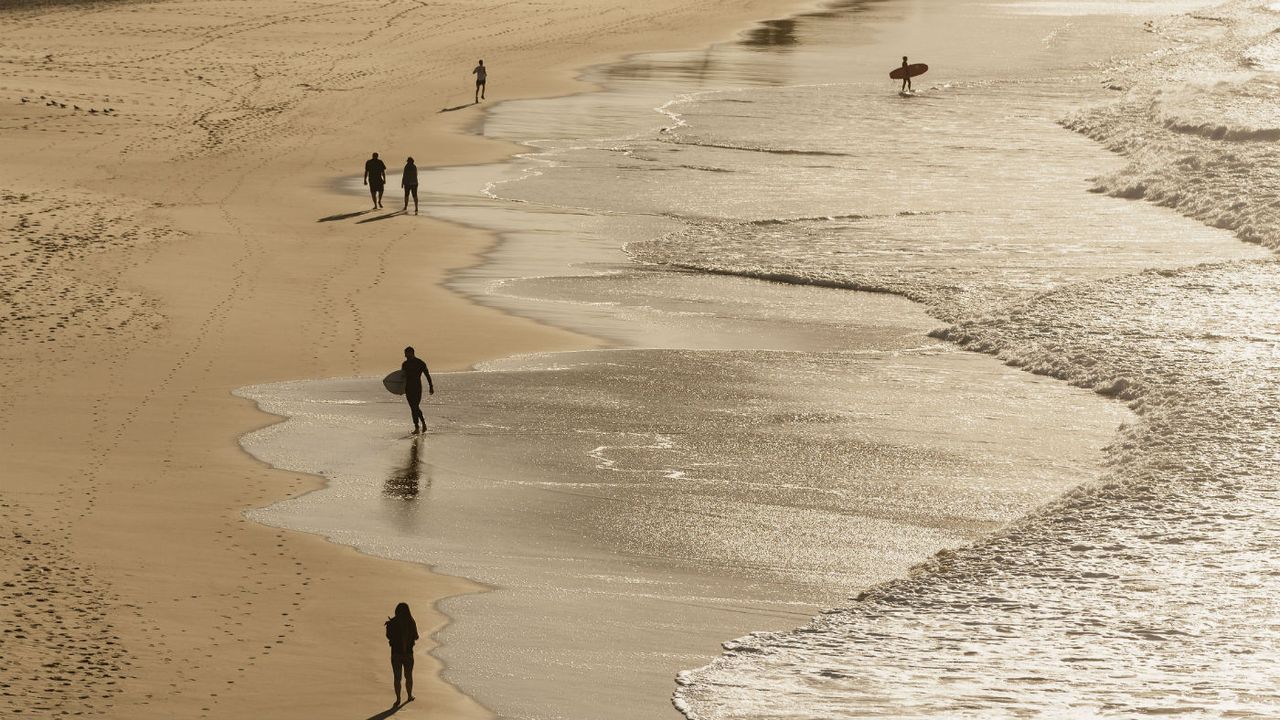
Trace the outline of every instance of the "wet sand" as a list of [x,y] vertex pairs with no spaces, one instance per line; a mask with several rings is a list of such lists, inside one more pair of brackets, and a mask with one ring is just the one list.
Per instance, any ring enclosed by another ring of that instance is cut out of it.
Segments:
[[[410,225],[328,192],[334,177],[356,175],[369,151],[381,150],[393,168],[408,153],[422,166],[494,160],[512,149],[465,133],[479,118],[468,73],[478,55],[491,66],[489,98],[559,94],[583,89],[573,69],[636,50],[696,46],[804,3],[654,2],[640,7],[564,2],[528,6],[498,4],[197,2],[107,3],[6,13],[0,65],[0,187],[6,251],[0,253],[0,357],[3,565],[0,709],[14,717],[58,713],[131,717],[369,717],[391,701],[380,623],[397,600],[411,600],[423,629],[444,623],[430,608],[438,598],[475,589],[473,584],[428,573],[420,566],[373,559],[315,537],[267,528],[244,519],[241,511],[319,486],[314,477],[268,469],[239,450],[237,436],[273,421],[229,392],[236,387],[275,380],[377,372],[407,342],[430,343],[433,366],[444,370],[515,352],[590,347],[595,341],[472,304],[438,286],[449,270],[471,265],[492,241],[486,234],[423,219]],[[418,701],[400,715],[483,716],[483,708],[431,676],[439,669],[424,652],[419,654]]]
[[[453,621],[442,636],[448,678],[503,717],[616,718],[679,717],[669,700],[676,673],[711,660],[724,641],[750,631],[788,629],[867,586],[899,575],[940,548],[962,546],[1067,489],[1094,469],[1100,450],[1127,413],[1120,406],[976,355],[929,344],[923,333],[933,322],[904,299],[823,289],[763,285],[751,281],[693,276],[681,279],[705,292],[701,308],[718,321],[698,324],[701,349],[649,349],[548,353],[485,364],[479,371],[441,374],[427,410],[430,434],[409,436],[405,407],[372,377],[292,382],[244,388],[240,393],[290,420],[244,438],[245,449],[274,465],[324,474],[328,487],[251,514],[264,524],[312,532],[376,555],[417,562],[488,584],[491,591],[445,602]],[[811,318],[750,317],[751,304],[710,299],[749,297],[765,306],[811,309]],[[666,329],[650,336],[667,341],[682,334]],[[689,320],[670,313],[666,325]]]

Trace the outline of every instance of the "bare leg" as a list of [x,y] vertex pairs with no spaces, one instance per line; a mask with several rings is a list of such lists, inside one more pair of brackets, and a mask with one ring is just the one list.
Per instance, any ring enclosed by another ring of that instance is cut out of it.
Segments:
[[405,687],[407,694],[407,701],[411,701],[414,700],[413,689],[413,680],[412,676],[413,664],[411,661],[404,664],[404,669]]
[[403,663],[392,657],[393,679],[393,685],[396,698],[395,705],[401,705],[401,675]]
[[[419,209],[418,194],[418,190],[415,185],[411,190],[415,206],[415,215],[418,214]],[[407,208],[407,197],[406,199],[406,210]]]

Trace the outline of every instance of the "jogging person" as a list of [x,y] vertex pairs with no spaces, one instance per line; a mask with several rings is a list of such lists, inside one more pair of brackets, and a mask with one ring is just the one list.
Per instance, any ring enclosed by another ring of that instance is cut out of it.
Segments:
[[477,103],[484,98],[487,76],[487,70],[484,64],[483,60],[479,60],[477,66],[473,69],[473,73],[476,77],[476,81],[475,102]]

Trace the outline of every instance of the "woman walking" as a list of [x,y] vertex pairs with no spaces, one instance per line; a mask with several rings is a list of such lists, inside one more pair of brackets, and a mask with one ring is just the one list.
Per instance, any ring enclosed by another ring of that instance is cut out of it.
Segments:
[[412,157],[408,157],[402,173],[402,185],[405,195],[403,212],[407,212],[407,207],[410,195],[412,195],[415,206],[415,215],[418,214],[418,176],[416,166]]
[[395,608],[395,615],[386,621],[386,637],[390,645],[394,689],[396,697],[395,706],[401,705],[401,675],[403,671],[405,688],[407,692],[407,702],[414,700],[412,672],[414,663],[413,647],[418,637],[416,625],[407,603],[400,602]]

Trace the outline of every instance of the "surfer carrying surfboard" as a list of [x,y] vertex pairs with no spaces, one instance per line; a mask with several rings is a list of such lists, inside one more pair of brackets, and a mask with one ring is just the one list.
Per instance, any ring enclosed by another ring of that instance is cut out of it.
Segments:
[[[420,408],[420,404],[422,397],[422,386],[421,377],[426,377],[429,394],[434,394],[434,388],[427,366],[424,361],[416,357],[414,348],[411,346],[404,349],[405,360],[402,364],[402,370],[404,377],[406,399],[410,407],[414,425],[414,433],[425,432],[426,428],[425,418]],[[418,429],[421,422],[421,430]]]
[[900,91],[900,95],[906,97],[913,96],[911,78],[915,76],[921,75],[928,71],[928,65],[922,63],[910,64],[907,56],[903,56],[901,66],[892,70],[889,74],[890,79],[902,79],[902,87]]

